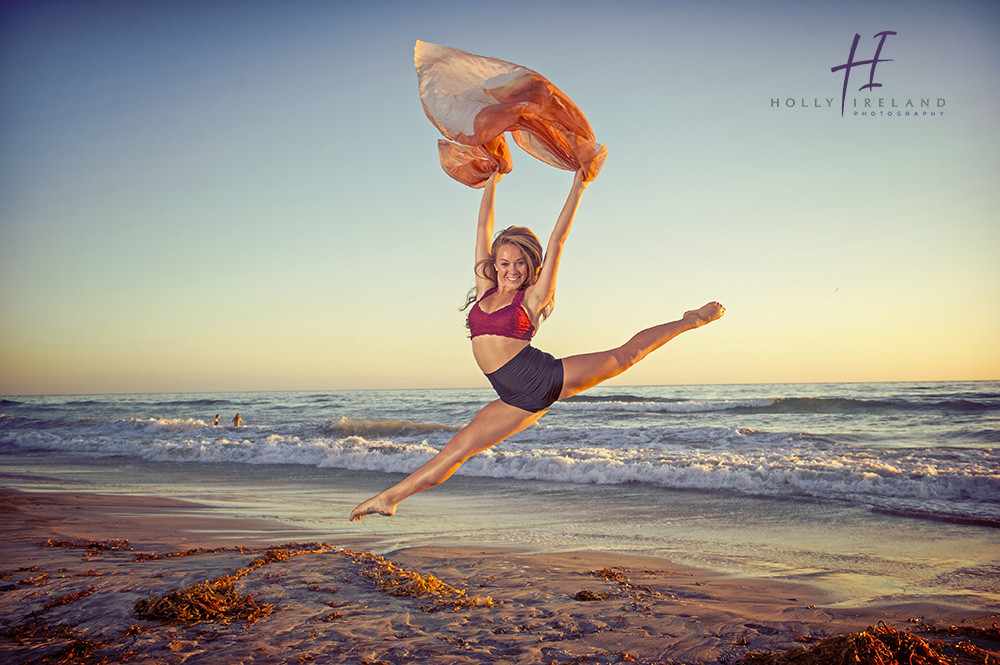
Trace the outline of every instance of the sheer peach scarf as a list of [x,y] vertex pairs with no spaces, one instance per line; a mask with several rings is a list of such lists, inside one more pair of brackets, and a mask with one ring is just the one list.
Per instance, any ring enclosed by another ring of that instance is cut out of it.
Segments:
[[536,158],[558,168],[575,171],[583,167],[586,181],[594,180],[606,159],[606,146],[595,142],[595,136],[585,116],[568,97],[537,72],[515,64],[417,40],[414,57],[422,104],[428,118],[448,140],[438,140],[439,156],[443,168],[451,177],[473,188],[481,188],[493,172],[509,173],[512,167],[511,154],[504,135],[509,131],[517,145]]

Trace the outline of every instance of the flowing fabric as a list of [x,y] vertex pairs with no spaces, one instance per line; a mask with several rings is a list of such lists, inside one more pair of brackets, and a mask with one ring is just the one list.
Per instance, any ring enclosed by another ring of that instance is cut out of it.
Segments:
[[509,173],[512,167],[511,154],[504,135],[509,131],[517,145],[541,161],[564,170],[584,170],[584,180],[589,182],[597,176],[606,158],[606,146],[595,142],[594,134],[585,116],[567,96],[537,72],[515,64],[417,40],[414,58],[422,104],[428,118],[447,140],[439,140],[439,157],[446,174],[473,188],[481,188],[493,173]]

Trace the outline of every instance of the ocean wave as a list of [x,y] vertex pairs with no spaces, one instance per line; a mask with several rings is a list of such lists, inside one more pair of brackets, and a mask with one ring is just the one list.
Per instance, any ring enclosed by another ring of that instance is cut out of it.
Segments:
[[984,508],[980,503],[964,501],[960,502],[951,501],[947,502],[936,501],[920,503],[906,500],[885,501],[873,500],[871,504],[871,511],[878,513],[900,517],[941,521],[977,526],[996,528],[1000,527],[1000,511],[992,510],[988,507]]
[[124,428],[130,430],[134,429],[153,434],[158,434],[168,432],[186,432],[205,428],[211,426],[206,421],[194,418],[131,418],[126,420],[117,422]]
[[[990,448],[903,448],[849,447],[808,434],[759,431],[749,428],[697,427],[582,428],[537,425],[472,458],[459,469],[459,475],[582,484],[644,484],[672,489],[734,492],[752,495],[844,501],[958,519],[1000,520],[1000,454]],[[353,418],[283,427],[213,427],[195,418],[136,418],[59,430],[34,428],[3,436],[2,444],[24,451],[52,450],[70,454],[135,457],[154,461],[265,464],[293,464],[394,473],[411,472],[432,457],[458,428],[431,423]]]
[[569,410],[593,412],[675,413],[701,413],[742,409],[761,409],[773,404],[773,400],[737,400],[703,401],[653,400],[641,398],[630,399],[564,400],[555,403],[552,408],[556,410]]
[[694,413],[703,413],[721,411],[730,411],[746,414],[839,414],[886,413],[894,411],[921,411],[972,412],[1000,411],[1000,404],[968,399],[918,402],[906,400],[870,400],[845,398],[786,397],[707,401],[654,399],[631,395],[611,395],[595,397],[580,396],[558,402],[553,407],[559,409],[601,412]]
[[604,395],[586,394],[587,393],[573,396],[560,401],[560,404],[585,403],[602,403],[606,402],[615,403],[675,403],[687,401],[683,399],[633,395],[628,393]]
[[401,420],[390,420],[355,418],[345,416],[336,421],[330,421],[319,428],[323,435],[347,437],[352,436],[388,438],[399,436],[410,436],[438,432],[457,432],[461,427],[444,425],[435,423],[420,423]]
[[180,406],[185,407],[211,407],[234,403],[230,400],[221,398],[198,398],[196,399],[182,399],[158,402],[156,405],[168,407]]
[[1000,429],[969,429],[948,433],[945,438],[950,439],[972,441],[981,441],[988,444],[1000,444]]
[[31,420],[25,417],[17,416],[12,416],[5,413],[0,413],[0,430],[7,428],[11,428],[23,426],[27,423],[31,422]]
[[[1000,383],[919,385],[876,384],[602,388],[556,404],[545,419],[471,459],[457,471],[460,475],[557,483],[619,485],[638,483],[650,488],[773,497],[793,501],[841,503],[921,519],[942,519],[997,526],[1000,520]],[[265,393],[18,397],[3,402],[0,419],[0,454],[74,462],[87,457],[112,457],[189,464],[303,465],[388,473],[409,473],[431,458],[479,409],[490,391],[477,390]],[[249,424],[230,428],[227,418],[238,409]],[[224,410],[226,425],[213,428],[212,416]]]
[[[63,406],[69,407],[90,406],[102,406],[106,403],[102,400],[90,399],[76,399],[72,400],[68,400],[64,402]],[[46,405],[38,405],[43,407]]]
[[[677,490],[739,493],[795,500],[843,502],[919,517],[972,520],[1000,520],[1000,412],[996,393],[987,384],[952,388],[937,386],[927,391],[907,388],[817,386],[816,396],[806,397],[814,387],[750,387],[614,388],[556,403],[545,419],[470,460],[458,470],[460,475],[566,483],[620,485],[632,483]],[[395,391],[272,393],[256,395],[171,395],[24,397],[25,404],[5,403],[0,422],[1,454],[79,458],[121,456],[143,460],[214,464],[292,464],[393,473],[408,473],[428,461],[479,408],[485,391]],[[212,427],[211,418],[233,399],[249,424],[243,427]]]
[[974,412],[1000,410],[1000,405],[993,403],[986,403],[969,399],[964,399],[960,400],[947,400],[934,403],[929,407],[946,410]]
[[[131,438],[138,442],[159,436],[167,436],[206,429],[221,430],[225,428],[213,427],[205,420],[194,418],[131,418],[108,421],[97,419],[17,419],[16,426],[20,429],[52,432],[51,437],[72,440],[87,437]],[[29,436],[26,432],[18,432],[17,437]]]

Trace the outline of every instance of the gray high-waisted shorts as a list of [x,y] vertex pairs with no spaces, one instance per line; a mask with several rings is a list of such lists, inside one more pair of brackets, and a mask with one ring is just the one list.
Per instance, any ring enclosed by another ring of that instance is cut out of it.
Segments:
[[508,404],[530,412],[537,412],[547,409],[558,399],[562,389],[564,377],[562,361],[529,345],[499,369],[486,375],[501,400]]

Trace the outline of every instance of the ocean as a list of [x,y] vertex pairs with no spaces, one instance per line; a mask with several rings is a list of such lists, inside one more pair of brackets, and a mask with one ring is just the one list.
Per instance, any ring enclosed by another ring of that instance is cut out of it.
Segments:
[[[470,460],[447,483],[405,501],[391,520],[373,515],[355,524],[345,521],[351,508],[425,462],[494,395],[489,389],[437,390],[381,390],[132,395],[8,396],[0,400],[0,486],[13,489],[161,495],[221,506],[240,516],[275,518],[315,531],[324,540],[363,539],[374,552],[430,544],[553,550],[596,549],[648,554],[737,573],[811,581],[836,588],[845,603],[945,597],[983,607],[1000,608],[1000,382],[894,383],[599,387],[553,406],[538,424]],[[238,411],[245,426],[230,425]]]

